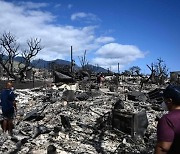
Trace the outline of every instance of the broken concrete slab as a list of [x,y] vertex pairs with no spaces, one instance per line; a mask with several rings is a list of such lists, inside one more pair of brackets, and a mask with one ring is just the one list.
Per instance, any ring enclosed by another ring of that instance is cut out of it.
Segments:
[[144,93],[137,91],[134,91],[130,92],[126,95],[128,96],[128,100],[137,101],[141,101],[145,102],[147,99],[146,95]]
[[83,92],[79,94],[75,94],[77,95],[75,96],[78,100],[82,101],[86,101],[90,96],[85,92]]
[[64,100],[68,102],[72,102],[75,98],[75,94],[73,90],[66,90],[63,92],[62,99],[63,100]]
[[118,98],[115,103],[114,106],[115,111],[116,110],[120,109],[124,109],[124,102],[119,98]]
[[153,102],[158,103],[156,104],[161,104],[163,101],[163,90],[165,89],[157,88],[149,92],[148,93],[149,99]]
[[24,116],[24,121],[29,121],[35,119],[39,116],[38,111],[36,108],[35,110],[33,110],[26,114],[25,118]]
[[55,71],[54,72],[54,82],[57,83],[61,82],[66,83],[71,83],[75,81],[72,77],[69,76],[59,72]]

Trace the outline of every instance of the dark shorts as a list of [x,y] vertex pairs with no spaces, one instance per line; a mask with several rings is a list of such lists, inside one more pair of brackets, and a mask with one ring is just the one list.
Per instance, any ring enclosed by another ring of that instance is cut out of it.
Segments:
[[3,115],[2,113],[4,119],[6,120],[7,119],[13,119],[14,117],[14,109],[12,109],[8,111],[3,111]]

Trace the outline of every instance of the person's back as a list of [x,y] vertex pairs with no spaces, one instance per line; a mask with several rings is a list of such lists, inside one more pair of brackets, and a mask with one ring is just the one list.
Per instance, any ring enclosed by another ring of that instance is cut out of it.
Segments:
[[180,139],[180,87],[178,86],[169,85],[164,91],[163,93],[164,99],[164,104],[169,111],[169,113],[164,115],[158,122],[157,131],[157,142],[155,152],[155,154],[180,154],[180,145],[179,147]]
[[[178,110],[173,110],[171,111],[167,114],[163,116],[160,120],[158,124],[158,133],[157,131],[158,136],[157,137],[158,141],[161,141],[172,142],[173,139],[173,142],[169,151],[168,152],[168,153],[179,154],[180,154],[180,145],[179,147],[180,139],[180,110],[176,109]],[[165,133],[161,133],[165,131],[167,132]]]
[[6,88],[2,90],[1,95],[1,102],[3,118],[3,123],[2,125],[3,131],[5,134],[7,130],[9,134],[12,135],[13,121],[14,116],[14,112],[18,110],[17,109],[15,101],[15,95],[13,91],[13,84],[11,82],[7,82],[6,87]]
[[97,83],[100,84],[101,80],[101,76],[99,75],[97,75]]
[[10,111],[14,110],[13,101],[14,103],[15,98],[14,94],[11,89],[4,89],[3,91],[2,89],[1,96],[1,100],[2,112],[12,112]]

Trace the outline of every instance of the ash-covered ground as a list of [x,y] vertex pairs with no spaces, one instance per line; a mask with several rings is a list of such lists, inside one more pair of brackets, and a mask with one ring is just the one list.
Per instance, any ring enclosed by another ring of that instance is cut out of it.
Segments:
[[[113,92],[113,90],[104,86],[99,89],[81,90],[79,85],[63,85],[63,84],[30,89],[16,89],[15,92],[17,95],[17,106],[18,110],[14,122],[13,136],[9,136],[2,134],[2,129],[0,129],[1,134],[0,139],[0,153],[39,154],[46,154],[48,146],[51,145],[55,146],[58,154],[96,154],[100,153],[105,154],[117,153],[122,154],[149,154],[153,153],[156,140],[156,133],[157,119],[165,113],[158,104],[147,96],[148,92],[159,87],[155,85],[147,85],[142,92],[145,94],[146,98],[135,100],[128,100],[127,93],[138,89],[138,84],[121,83],[117,90]],[[148,126],[144,133],[144,137],[140,136],[132,137],[132,135],[112,127],[113,118],[112,111],[116,103],[120,98],[123,103],[123,108],[119,111],[136,114],[141,111],[146,111],[148,122]]]

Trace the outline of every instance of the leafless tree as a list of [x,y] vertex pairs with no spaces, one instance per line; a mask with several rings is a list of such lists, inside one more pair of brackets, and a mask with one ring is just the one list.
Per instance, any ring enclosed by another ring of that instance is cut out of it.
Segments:
[[27,41],[28,47],[27,51],[26,49],[22,52],[22,56],[23,60],[19,63],[18,67],[19,69],[20,81],[22,81],[24,77],[24,72],[26,72],[32,69],[31,62],[32,58],[35,57],[42,48],[40,45],[41,40],[37,39],[38,38],[32,39],[31,37],[31,39]]
[[139,66],[133,66],[129,68],[129,70],[131,73],[131,75],[136,75],[134,74],[138,75],[140,73],[141,69]]
[[6,71],[7,75],[15,79],[16,79],[16,77],[14,73],[14,59],[18,54],[19,44],[17,44],[15,37],[10,34],[11,33],[4,33],[0,39],[0,63],[4,70]]
[[168,76],[168,70],[167,66],[164,61],[164,59],[163,61],[160,57],[159,59],[158,57],[157,62],[154,66],[156,79],[156,82],[161,85],[162,83],[163,85],[164,81]]
[[[4,33],[0,38],[0,64],[7,74],[9,78],[10,77],[13,78],[13,79],[22,81],[24,78],[24,73],[29,70],[32,69],[31,62],[32,58],[36,56],[39,51],[43,49],[42,48],[40,44],[41,40],[37,39],[38,38],[28,40],[27,42],[28,48],[20,52],[19,49],[20,45],[17,42],[16,38],[10,32],[8,33]],[[15,62],[15,57],[20,54],[22,54],[22,60],[18,65],[18,67],[16,71],[14,66]]]
[[128,70],[123,70],[125,71],[121,73],[126,76],[130,76],[131,74],[132,73]]
[[151,79],[151,82],[155,82],[155,74],[154,65],[152,62],[150,67],[148,64],[147,66],[151,72],[150,76],[147,78],[146,79],[143,75],[139,74],[137,74],[141,77],[140,88],[139,90],[141,91],[143,87],[144,84],[149,82]]
[[167,66],[164,61],[165,60],[163,60],[160,58],[158,58],[156,63],[151,63],[151,66],[147,65],[147,66],[150,70],[151,72],[150,76],[146,79],[143,77],[142,76],[140,90],[142,89],[144,83],[146,83],[150,81],[150,79],[152,83],[155,83],[160,85],[164,83],[164,81],[168,76],[168,70]]
[[85,49],[83,56],[79,57],[78,56],[82,69],[82,70],[86,70],[87,65],[88,67],[88,62],[86,56],[86,51]]

